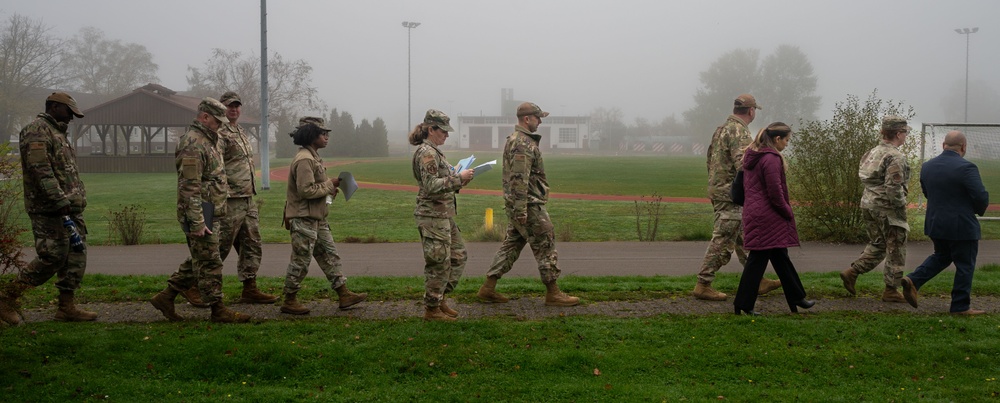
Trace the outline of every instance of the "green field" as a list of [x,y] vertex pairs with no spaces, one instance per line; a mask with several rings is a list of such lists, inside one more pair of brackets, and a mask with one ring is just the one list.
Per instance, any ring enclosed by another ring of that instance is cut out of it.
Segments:
[[[63,323],[47,321],[0,329],[0,388],[6,401],[268,401],[521,401],[917,401],[980,401],[1000,398],[1000,344],[996,313],[971,319],[943,314],[875,313],[839,311],[802,315],[778,313],[755,318],[725,314],[691,315],[658,315],[646,318],[562,317],[544,320],[521,320],[503,317],[461,320],[455,323],[424,323],[416,317],[387,320],[363,320],[346,317],[299,318],[240,325],[221,325],[195,320],[173,323]],[[694,275],[673,277],[566,277],[559,282],[586,301],[662,298],[688,304]],[[81,294],[88,303],[144,300],[163,284],[166,276],[110,276],[90,275]],[[353,277],[352,288],[368,291],[385,300],[418,300],[422,278]],[[841,299],[844,293],[836,273],[802,273],[810,296]],[[1000,272],[995,265],[977,270],[975,296],[1000,294]],[[504,290],[513,296],[538,296],[544,291],[536,278],[505,279]],[[51,282],[29,292],[28,306],[45,306],[55,291]],[[329,298],[328,286],[319,278],[307,278],[305,299]],[[946,298],[951,282],[941,278],[921,289],[923,298]],[[466,278],[454,294],[461,303],[471,303],[480,278]],[[738,275],[724,272],[717,281],[720,287],[735,287]],[[878,289],[880,276],[863,276],[864,289]],[[227,295],[235,295],[235,277],[226,276]],[[280,287],[281,278],[265,278],[262,287]]]
[[[553,192],[642,197],[652,201],[652,196],[704,198],[707,175],[702,157],[606,157],[555,155],[546,157],[546,169]],[[148,224],[143,243],[183,243],[184,238],[176,221],[175,200],[175,174],[84,174],[83,179],[88,190],[88,208],[85,214],[92,244],[106,244],[118,242],[108,231],[109,216],[126,205],[137,204],[145,209]],[[416,242],[419,238],[412,219],[415,193],[411,192],[362,189],[348,203],[339,197],[331,210],[329,220],[336,241]],[[634,241],[639,239],[636,228],[636,204],[631,201],[616,202],[551,199],[548,206],[560,241]],[[707,240],[711,234],[712,210],[710,205],[702,203],[664,203],[656,241]],[[406,158],[379,159],[336,159],[350,164],[329,168],[330,175],[335,175],[343,170],[350,171],[362,182],[414,185],[410,160]],[[457,222],[468,236],[482,227],[486,210],[493,209],[495,224],[505,225],[502,197],[459,194]],[[262,235],[266,243],[288,243],[288,233],[280,226],[286,182],[272,181],[269,190],[260,191],[259,200],[263,203],[260,215]],[[500,170],[495,168],[472,181],[469,188],[500,190]],[[922,213],[910,214],[912,240],[922,239]],[[1000,239],[1000,225],[983,224],[983,236],[988,239]],[[487,161],[499,155],[479,154],[477,161]],[[27,233],[20,238],[26,244],[31,242],[31,235]],[[288,160],[278,160],[271,167],[278,168]],[[27,227],[27,217],[22,215],[22,221]]]

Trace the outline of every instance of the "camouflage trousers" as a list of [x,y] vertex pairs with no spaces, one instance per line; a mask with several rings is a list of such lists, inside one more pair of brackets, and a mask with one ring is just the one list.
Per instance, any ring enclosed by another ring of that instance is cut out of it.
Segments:
[[173,289],[182,293],[197,284],[203,302],[210,304],[223,301],[222,282],[222,273],[223,265],[219,249],[219,222],[215,221],[211,229],[212,233],[198,238],[187,233],[187,243],[190,255],[168,279],[168,285]]
[[730,262],[734,250],[742,266],[746,264],[747,254],[743,247],[742,218],[742,207],[730,202],[712,200],[714,212],[714,222],[712,238],[706,251],[698,276],[698,281],[703,284],[711,284],[714,280],[717,271]]
[[338,253],[327,221],[301,217],[289,219],[292,251],[284,286],[284,293],[297,293],[301,288],[301,284],[308,272],[308,267],[313,257],[317,262],[334,290],[346,284],[347,279],[341,272],[341,259]]
[[[40,286],[56,275],[58,279],[54,286],[61,291],[72,291],[79,288],[86,269],[87,255],[86,246],[82,252],[76,252],[71,249],[68,230],[63,225],[63,220],[61,216],[52,216],[33,214],[29,214],[35,243],[36,256],[18,276],[17,281],[34,286]],[[82,214],[70,214],[79,234],[85,243],[87,231]]]
[[527,206],[527,219],[526,224],[522,225],[512,218],[512,212],[508,210],[507,214],[509,219],[506,235],[486,275],[501,278],[505,273],[509,272],[526,244],[530,244],[536,261],[542,282],[548,284],[556,281],[561,272],[557,265],[557,253],[554,240],[554,228],[544,205],[536,204]]
[[851,264],[852,269],[861,274],[871,271],[885,259],[884,272],[884,281],[886,285],[894,288],[899,287],[902,276],[906,258],[906,244],[908,233],[906,228],[890,225],[887,215],[881,211],[863,208],[862,213],[867,225],[867,232],[870,240],[860,257]]
[[220,233],[220,250],[221,258],[224,262],[234,248],[238,256],[237,274],[240,281],[256,278],[256,274],[260,267],[262,257],[261,236],[259,226],[259,215],[257,205],[252,197],[232,198],[227,200],[227,215],[221,218]]
[[[258,210],[254,201],[249,197],[244,198],[233,198],[227,200],[227,215],[217,219],[219,231],[218,235],[220,247],[220,258],[224,263],[231,250],[235,249],[239,258],[237,269],[238,279],[242,282],[249,279],[254,279],[259,268],[262,257],[262,251],[258,220]],[[181,265],[181,270],[192,270],[192,260],[189,256]]]
[[437,307],[447,294],[453,291],[457,286],[464,271],[468,256],[460,230],[453,218],[436,218],[417,216],[416,221],[420,235],[423,248],[425,284],[424,304],[428,307]]

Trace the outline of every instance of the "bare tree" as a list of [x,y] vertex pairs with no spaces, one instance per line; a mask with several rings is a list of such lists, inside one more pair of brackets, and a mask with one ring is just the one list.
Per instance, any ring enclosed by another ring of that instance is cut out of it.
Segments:
[[64,42],[50,35],[49,28],[40,21],[14,13],[0,29],[0,142],[10,139],[17,126],[26,122],[41,109],[43,102],[33,96],[47,89],[58,87],[65,83],[64,70],[60,64],[60,58],[65,48]]
[[143,45],[107,39],[101,30],[91,27],[84,27],[80,33],[68,42],[68,53],[64,63],[74,88],[79,91],[106,96],[118,96],[126,94],[138,87],[148,83],[158,82],[157,71],[159,66],[153,62],[153,56]]
[[[189,74],[187,78],[189,89],[195,96],[202,97],[207,96],[218,97],[225,91],[235,91],[241,96],[244,113],[261,117],[260,94],[260,59],[258,55],[220,49],[214,49],[212,55],[201,68],[188,66]],[[312,68],[305,60],[286,61],[276,51],[268,60],[269,107],[271,116],[286,117],[295,116],[300,111],[326,109],[325,105],[318,97],[318,91],[312,86],[311,79]]]

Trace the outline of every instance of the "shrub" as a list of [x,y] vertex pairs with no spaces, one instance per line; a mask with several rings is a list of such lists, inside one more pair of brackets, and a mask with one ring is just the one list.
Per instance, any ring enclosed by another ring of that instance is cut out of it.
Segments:
[[147,218],[145,208],[137,204],[133,204],[122,207],[119,211],[109,210],[110,221],[109,226],[109,237],[116,236],[122,245],[136,245],[140,243],[144,231]]
[[[859,165],[863,156],[881,141],[880,129],[882,117],[886,115],[900,115],[908,119],[914,116],[913,108],[900,102],[884,101],[877,97],[877,90],[873,92],[863,104],[857,96],[849,95],[845,101],[837,103],[831,120],[802,122],[791,141],[789,183],[791,196],[796,205],[798,228],[804,238],[840,242],[867,242],[867,236],[860,206],[863,187],[858,176]],[[914,153],[917,136],[910,136],[901,151],[911,156],[911,178],[909,192],[914,198],[919,189],[915,186],[919,169],[918,158]]]
[[640,241],[644,241],[651,242],[656,240],[661,215],[663,211],[662,201],[663,197],[653,193],[648,200],[645,196],[641,196],[640,200],[635,201],[636,225],[637,236]]
[[11,154],[13,148],[8,142],[0,143],[0,274],[14,273],[25,267],[24,256],[21,250],[21,245],[17,238],[27,230],[22,223],[21,216],[23,210],[16,208],[16,204],[23,203],[22,194],[21,171],[17,156]]

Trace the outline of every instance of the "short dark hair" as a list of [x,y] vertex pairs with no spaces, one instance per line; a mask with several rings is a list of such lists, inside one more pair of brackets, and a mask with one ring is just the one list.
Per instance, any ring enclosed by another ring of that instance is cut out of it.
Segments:
[[750,109],[753,109],[750,107],[734,107],[733,110],[733,114],[736,115],[745,115],[749,114]]
[[309,146],[321,135],[328,132],[312,124],[307,124],[297,128],[294,132],[290,134],[293,139],[293,144],[301,146]]

